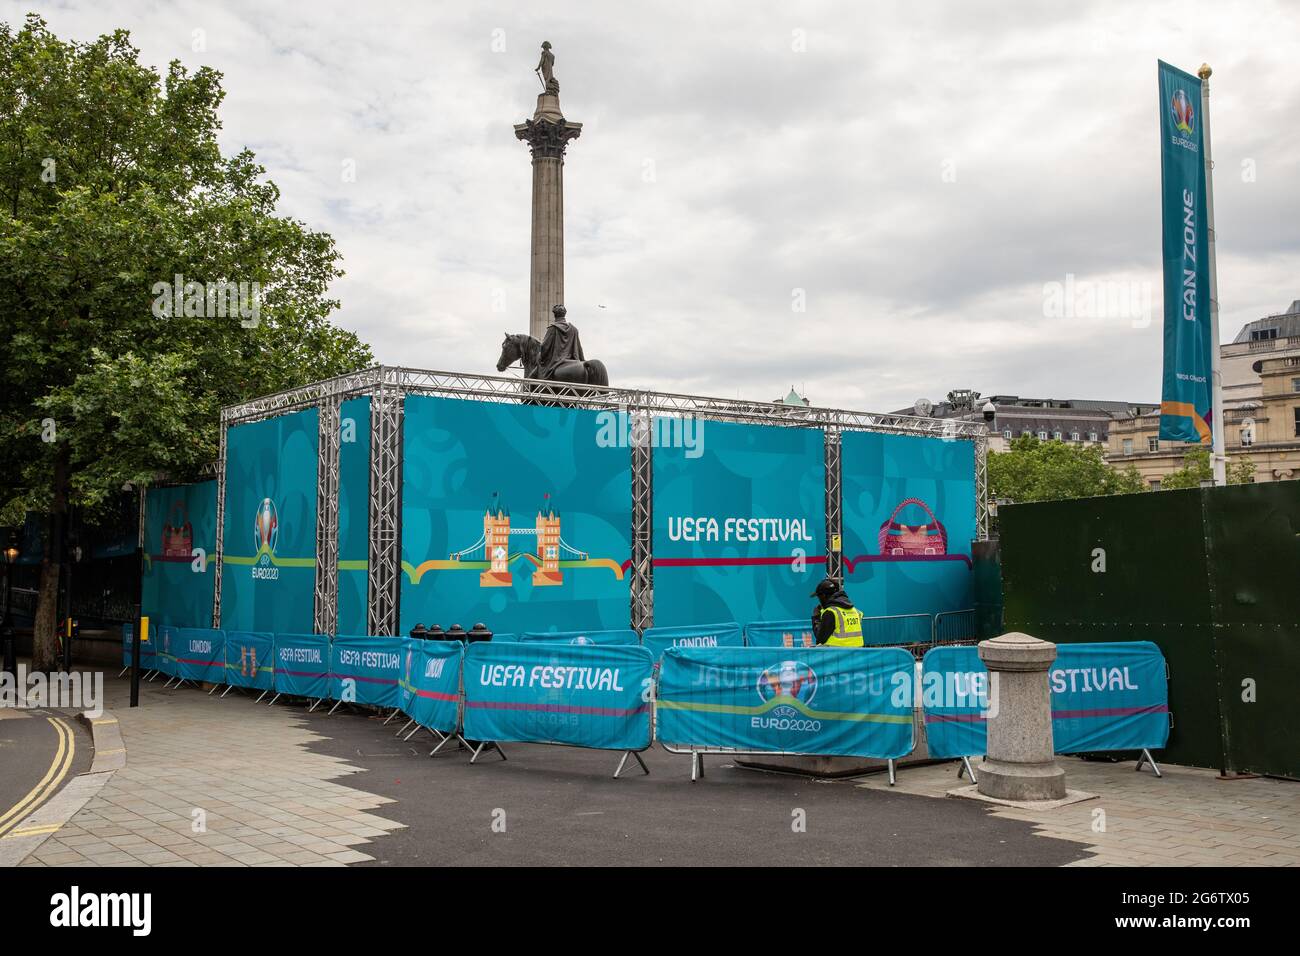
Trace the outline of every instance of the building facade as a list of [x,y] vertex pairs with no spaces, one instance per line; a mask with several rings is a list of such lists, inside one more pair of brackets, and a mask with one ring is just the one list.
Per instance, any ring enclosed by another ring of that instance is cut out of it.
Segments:
[[[1249,461],[1255,468],[1254,481],[1287,480],[1300,477],[1300,300],[1295,300],[1287,311],[1247,323],[1231,343],[1221,345],[1221,370],[1223,385],[1225,451],[1231,461]],[[1152,488],[1159,488],[1163,477],[1183,466],[1185,453],[1195,444],[1159,440],[1159,408],[1116,420],[1111,430],[1106,459],[1118,469],[1133,464]]]

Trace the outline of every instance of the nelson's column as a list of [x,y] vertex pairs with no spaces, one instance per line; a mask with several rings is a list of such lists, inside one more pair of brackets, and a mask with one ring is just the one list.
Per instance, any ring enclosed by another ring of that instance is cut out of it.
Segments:
[[533,117],[514,127],[516,137],[529,144],[533,169],[529,334],[539,341],[544,339],[553,306],[564,303],[563,164],[567,143],[580,135],[582,124],[566,121],[559,106],[559,84],[553,73],[554,58],[549,42],[543,42],[541,58],[536,70],[543,86]]

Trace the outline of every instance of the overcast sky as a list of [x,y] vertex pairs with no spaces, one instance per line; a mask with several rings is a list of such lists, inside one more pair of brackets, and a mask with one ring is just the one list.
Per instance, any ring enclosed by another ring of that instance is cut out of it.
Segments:
[[[247,2],[43,2],[38,7],[59,36],[86,40],[116,27],[129,28],[145,62],[163,71],[172,58],[225,73],[223,149],[251,148],[282,192],[281,210],[333,235],[344,258],[336,321],[369,342],[382,363],[493,373],[503,331],[527,331],[531,169],[527,150],[511,129],[535,109],[539,42],[552,41],[565,116],[584,125],[565,162],[566,303],[589,356],[605,359],[613,384],[769,400],[796,386],[818,404],[884,411],[963,387],[1022,396],[1159,400],[1161,302],[1157,58],[1192,72],[1205,60],[1213,66],[1212,121],[1222,338],[1300,296],[1300,3],[1039,3],[687,2]],[[16,24],[34,4],[0,0],[3,19]],[[1086,295],[1110,291],[1111,305],[1089,310]],[[1074,276],[1074,307],[1063,303],[1067,276]]]

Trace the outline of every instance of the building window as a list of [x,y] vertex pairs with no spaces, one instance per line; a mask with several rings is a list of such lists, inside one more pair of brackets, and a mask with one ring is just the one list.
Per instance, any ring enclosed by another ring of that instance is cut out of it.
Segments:
[[1057,441],[1062,441],[1063,433],[1059,430],[1053,431],[1053,439]]
[[1089,433],[1088,441],[1092,442],[1097,442],[1099,439],[1098,433],[1094,431]]
[[1278,327],[1252,330],[1249,338],[1253,341],[1270,340],[1278,338]]
[[1159,441],[1157,437],[1148,437],[1147,442],[1149,452],[1157,452],[1159,449]]
[[1295,424],[1294,432],[1296,437],[1300,437],[1300,407],[1294,408]]
[[1125,455],[1129,455],[1133,454],[1133,439],[1123,439],[1122,444],[1122,453]]
[[1291,379],[1292,391],[1296,393],[1300,393],[1300,377]]
[[1025,429],[1021,431],[1022,437],[1030,437],[1032,434],[1031,430]]
[[1075,442],[1079,442],[1081,439],[1081,434],[1077,431],[1071,432],[1071,441]]
[[1161,481],[1158,479],[1152,479],[1150,482],[1150,487],[1152,491],[1159,491],[1161,488]]
[[1011,429],[1004,429],[1003,434],[1003,438],[1009,441],[1013,438],[1013,434]]

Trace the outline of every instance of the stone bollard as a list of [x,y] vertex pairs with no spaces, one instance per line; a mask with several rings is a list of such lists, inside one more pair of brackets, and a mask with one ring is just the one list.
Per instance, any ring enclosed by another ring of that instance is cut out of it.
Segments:
[[976,790],[988,798],[1016,801],[1045,801],[1060,800],[1066,797],[1065,773],[1054,760],[1051,715],[1051,705],[1047,671],[1057,655],[1056,645],[1021,633],[1009,633],[979,643],[977,652],[990,673],[990,693],[996,693],[996,699],[989,702],[995,709],[987,724],[987,754],[979,768]]

